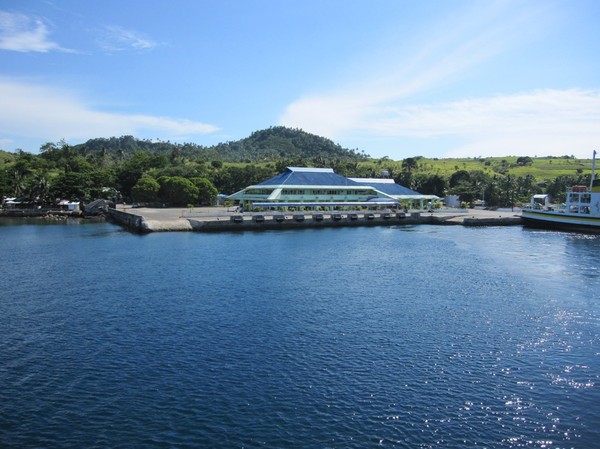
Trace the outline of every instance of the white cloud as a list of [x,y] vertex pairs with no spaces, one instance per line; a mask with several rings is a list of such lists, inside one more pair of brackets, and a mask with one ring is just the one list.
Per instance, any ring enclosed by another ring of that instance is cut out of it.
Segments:
[[147,50],[157,47],[161,44],[149,38],[143,34],[135,31],[116,26],[106,26],[104,29],[103,35],[99,42],[104,51],[111,53],[129,50],[134,50],[138,51]]
[[149,115],[116,113],[100,111],[95,109],[69,91],[14,82],[0,79],[0,131],[2,139],[10,137],[17,141],[16,137],[41,139],[42,142],[59,140],[63,138],[67,140],[86,140],[90,138],[126,135],[176,140],[180,140],[217,131],[217,126],[184,119]]
[[[357,137],[368,154],[384,151],[389,155],[403,151],[402,143],[421,142],[420,148],[429,146],[431,155],[436,157],[524,154],[556,155],[577,154],[585,157],[600,140],[600,96],[597,90],[569,89],[548,89],[443,102],[430,100],[432,92],[443,92],[458,98],[464,94],[456,89],[456,80],[469,79],[476,70],[508,50],[522,46],[544,33],[559,15],[548,6],[532,4],[522,8],[518,2],[487,2],[468,11],[454,11],[451,17],[445,17],[420,36],[427,36],[421,42],[411,36],[397,36],[379,47],[386,49],[361,64],[369,69],[352,83],[300,98],[288,105],[279,120],[280,124],[298,128],[347,143]],[[368,148],[370,139],[375,147],[385,141],[386,148]]]
[[575,154],[586,158],[600,141],[600,91],[577,89],[557,90],[549,89],[526,93],[465,100],[440,104],[412,105],[384,110],[366,120],[363,128],[374,135],[393,137],[429,138],[442,137],[458,138],[465,143],[442,155],[448,157],[502,156],[513,154],[554,155]]
[[[510,8],[507,2],[486,2],[484,6],[464,11],[455,11],[432,24],[422,40],[400,34],[376,45],[386,50],[377,50],[375,56],[362,62],[362,66],[369,68],[353,83],[301,98],[291,103],[280,117],[280,124],[303,128],[333,138],[361,127],[370,116],[384,110],[391,104],[397,104],[413,96],[449,85],[470,71],[518,42],[521,29],[532,13],[529,9],[519,14]],[[532,26],[527,26],[527,33],[536,33]]]
[[421,147],[428,147],[432,157],[462,157],[524,155],[575,155],[579,157],[589,157],[589,153],[600,144],[600,91],[581,89],[546,89],[522,93],[469,99],[442,103],[403,103],[396,105],[385,103],[369,102],[367,97],[338,96],[302,99],[289,106],[281,122],[288,126],[297,127],[336,140],[352,141],[348,136],[359,136],[368,153],[373,153],[373,148],[368,148],[370,139],[374,144],[385,141],[387,146],[386,153],[392,157],[404,150],[403,143],[409,140],[413,142],[422,141]]
[[52,51],[72,51],[62,47],[48,38],[50,33],[46,24],[40,18],[34,18],[21,14],[0,11],[0,49],[5,50],[21,52],[40,52],[44,53]]
[[[466,157],[524,155],[552,156],[573,155],[583,158],[590,157],[592,150],[597,149],[600,141],[600,91],[585,89],[545,89],[507,95],[500,95],[439,103],[417,103],[394,106],[377,106],[361,107],[359,117],[352,116],[357,110],[351,101],[319,101],[315,99],[295,104],[294,108],[305,107],[306,111],[290,110],[295,113],[306,114],[307,119],[301,124],[292,125],[343,142],[350,147],[359,146],[368,153],[376,157],[387,155],[395,159],[418,155],[433,157]],[[341,132],[333,136],[325,134],[339,124]],[[345,123],[354,122],[353,129],[344,129]]]

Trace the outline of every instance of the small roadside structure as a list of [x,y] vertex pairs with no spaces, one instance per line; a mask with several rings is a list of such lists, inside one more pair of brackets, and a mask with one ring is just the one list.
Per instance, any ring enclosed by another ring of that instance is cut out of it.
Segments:
[[531,199],[531,203],[530,205],[532,209],[541,210],[549,210],[551,207],[551,199],[549,194],[535,194]]
[[16,197],[6,197],[8,198],[3,198],[2,205],[4,207],[8,209],[13,209],[17,207],[20,207],[21,203]]
[[78,202],[74,202],[67,200],[60,200],[58,203],[59,209],[72,212],[76,212],[80,211],[80,203]]

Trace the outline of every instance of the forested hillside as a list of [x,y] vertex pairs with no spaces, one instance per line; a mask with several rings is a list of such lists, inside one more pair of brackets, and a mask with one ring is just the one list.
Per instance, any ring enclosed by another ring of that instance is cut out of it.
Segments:
[[139,151],[149,154],[165,155],[169,157],[182,157],[212,161],[216,160],[224,162],[244,162],[248,163],[283,160],[315,161],[320,162],[337,159],[355,161],[368,159],[368,155],[358,153],[358,151],[346,149],[328,139],[296,129],[279,126],[254,132],[248,137],[240,140],[223,143],[208,147],[190,143],[180,144],[162,141],[140,140],[130,136],[91,139],[82,144],[74,146],[75,151],[80,154],[108,157],[115,160],[121,160]]
[[249,185],[259,183],[281,172],[288,166],[305,166],[333,168],[335,172],[348,177],[391,177],[398,183],[420,192],[439,196],[458,195],[466,204],[483,198],[490,207],[502,207],[524,204],[535,193],[550,193],[556,201],[562,201],[567,188],[575,184],[588,185],[591,177],[591,159],[580,160],[570,156],[537,158],[512,156],[497,158],[430,159],[415,155],[395,162],[387,157],[375,159],[355,150],[345,149],[330,140],[295,129],[273,127],[255,132],[246,138],[209,147],[137,139],[131,136],[92,139],[83,144],[71,146],[65,142],[47,143],[40,148],[40,154],[0,152],[0,196],[22,198],[31,203],[52,203],[58,198],[87,202],[100,198],[116,198],[127,201],[183,206],[213,204],[218,193],[231,194]]

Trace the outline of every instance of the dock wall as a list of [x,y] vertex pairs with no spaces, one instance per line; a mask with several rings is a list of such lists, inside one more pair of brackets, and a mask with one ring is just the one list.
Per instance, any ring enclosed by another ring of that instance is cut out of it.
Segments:
[[189,219],[194,231],[207,232],[249,230],[265,230],[336,227],[371,226],[382,226],[418,224],[423,222],[404,214],[397,216],[393,214],[385,217],[381,214],[348,214],[338,214],[335,218],[331,215],[287,214],[248,216],[235,215],[227,220],[201,220]]
[[234,214],[221,214],[213,216],[201,215],[173,216],[160,219],[153,219],[122,210],[110,209],[108,215],[111,220],[135,232],[141,233],[175,231],[218,232],[273,230],[336,227],[379,226],[390,226],[432,224],[476,226],[497,226],[516,225],[521,223],[520,217],[473,218],[458,215],[437,215],[433,213],[423,213],[415,212],[411,213],[351,212],[322,214],[318,213],[304,213]]
[[520,216],[512,216],[514,217],[492,218],[483,218],[465,217],[462,221],[461,225],[474,227],[479,226],[505,226],[520,225],[522,224],[522,220]]
[[144,218],[141,216],[129,213],[128,212],[112,208],[109,208],[107,214],[108,218],[112,221],[125,227],[133,231],[140,232],[149,232],[144,224]]

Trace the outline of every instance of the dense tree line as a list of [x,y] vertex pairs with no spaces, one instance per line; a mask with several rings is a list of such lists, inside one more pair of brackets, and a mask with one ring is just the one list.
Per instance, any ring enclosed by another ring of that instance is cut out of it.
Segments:
[[114,137],[106,139],[92,139],[83,144],[72,146],[63,141],[41,145],[39,156],[20,151],[14,155],[4,152],[0,152],[0,193],[4,196],[22,197],[46,203],[58,198],[67,198],[86,202],[94,199],[118,197],[123,200],[176,205],[198,204],[203,205],[214,203],[218,192],[233,193],[248,185],[258,183],[274,175],[289,165],[334,166],[340,167],[368,159],[367,155],[343,148],[329,140],[300,130],[281,127],[273,127],[266,130],[257,131],[247,138],[210,147],[197,145],[135,139],[131,136]]
[[[572,175],[562,175],[547,179],[537,180],[530,174],[519,176],[510,173],[510,167],[504,163],[491,174],[482,170],[466,170],[456,167],[456,171],[447,177],[418,169],[418,158],[407,158],[402,161],[402,170],[394,178],[396,182],[424,194],[430,194],[442,197],[449,195],[458,195],[462,202],[470,204],[477,200],[483,200],[489,207],[505,207],[520,206],[529,202],[533,195],[539,193],[549,193],[555,202],[565,202],[567,189],[574,185],[590,185],[590,175],[586,175],[579,169]],[[517,159],[517,165],[531,165],[532,159],[527,157]]]
[[[256,163],[281,159],[294,159],[301,158],[313,160],[337,158],[356,161],[369,159],[367,154],[344,148],[328,139],[299,130],[280,126],[254,132],[248,137],[240,140],[223,143],[208,147],[191,143],[180,144],[146,139],[140,140],[130,136],[91,139],[82,144],[74,146],[75,151],[86,156],[91,155],[93,160],[107,160],[120,161],[130,157],[137,152],[165,155],[171,159],[185,158],[193,160]],[[52,150],[57,144],[49,143],[42,147],[42,151]]]
[[[396,182],[424,194],[433,194],[438,196],[459,195],[462,201],[469,203],[482,198],[491,207],[518,205],[528,201],[532,194],[543,192],[550,193],[556,201],[564,200],[564,192],[573,184],[589,184],[589,176],[579,171],[573,175],[563,175],[547,180],[537,180],[531,175],[519,176],[511,175],[510,166],[503,161],[492,172],[480,170],[467,170],[457,166],[450,176],[433,172],[417,157],[411,157],[395,163],[387,158],[373,159],[356,151],[344,149],[326,139],[297,130],[281,127],[256,132],[245,139],[208,148],[191,144],[177,145],[166,142],[153,142],[126,137],[90,140],[85,144],[72,146],[63,141],[43,145],[37,155],[21,151],[14,154],[0,151],[0,196],[23,198],[40,203],[51,203],[59,198],[87,202],[101,198],[177,206],[214,204],[218,193],[231,194],[249,185],[259,183],[281,172],[288,166],[328,167],[347,177],[392,177]],[[531,157],[517,158],[517,165],[526,166],[532,163]]]

